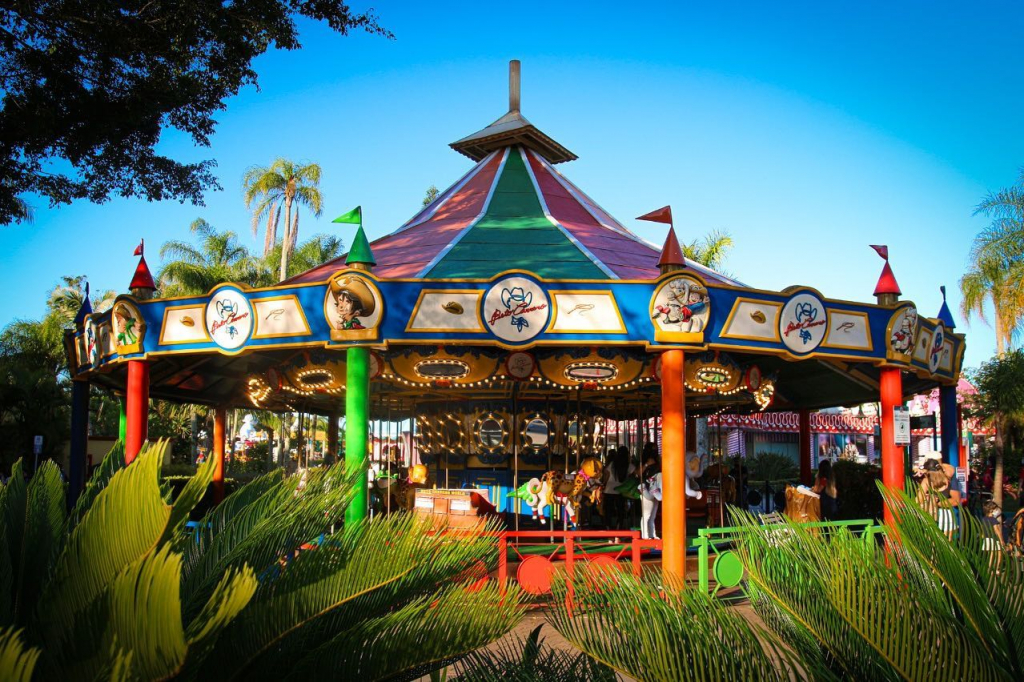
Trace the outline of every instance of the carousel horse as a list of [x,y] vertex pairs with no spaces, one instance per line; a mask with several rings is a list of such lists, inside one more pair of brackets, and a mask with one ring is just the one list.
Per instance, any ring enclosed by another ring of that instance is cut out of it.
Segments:
[[597,458],[589,457],[582,462],[579,471],[572,473],[548,471],[539,478],[533,478],[506,496],[523,500],[533,511],[532,517],[544,524],[546,520],[544,510],[556,503],[564,507],[571,523],[575,526],[578,519],[577,513],[580,505],[585,502],[592,505],[600,503],[602,490],[601,479],[603,472],[603,466]]

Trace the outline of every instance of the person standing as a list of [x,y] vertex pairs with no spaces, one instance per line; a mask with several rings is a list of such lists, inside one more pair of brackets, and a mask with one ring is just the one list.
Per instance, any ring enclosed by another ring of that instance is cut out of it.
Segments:
[[604,505],[606,526],[611,530],[621,530],[625,514],[626,501],[619,488],[628,477],[631,472],[628,447],[620,446],[616,449],[609,449],[609,462],[606,468],[607,478],[604,488]]
[[835,520],[838,513],[837,491],[833,469],[831,461],[826,459],[820,462],[816,479],[812,490],[820,496],[821,518],[825,521]]
[[656,519],[659,506],[662,499],[662,477],[660,465],[657,460],[656,453],[646,456],[642,469],[641,502],[642,517],[641,524],[641,539],[658,539],[656,531]]

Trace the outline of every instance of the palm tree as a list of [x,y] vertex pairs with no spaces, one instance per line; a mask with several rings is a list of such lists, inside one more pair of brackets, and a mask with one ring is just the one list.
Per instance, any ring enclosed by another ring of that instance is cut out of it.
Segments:
[[974,313],[984,322],[986,302],[992,305],[997,354],[1002,355],[1010,346],[1024,314],[1024,168],[1016,185],[987,195],[976,209],[975,214],[983,214],[993,219],[991,225],[976,237],[972,247],[968,271],[960,281],[962,298],[961,313],[968,321]]
[[197,244],[174,240],[165,243],[160,250],[161,259],[167,261],[158,273],[157,281],[165,295],[195,295],[204,294],[218,284],[225,282],[235,282],[252,286],[258,286],[266,281],[261,265],[238,240],[237,235],[232,231],[219,232],[203,219],[197,219],[190,225],[190,231],[199,239]]
[[[57,314],[66,324],[70,324],[74,319],[86,298],[86,276],[63,276],[60,283],[50,292],[47,304],[48,310]],[[116,296],[116,292],[108,290],[101,292],[91,292],[90,299],[92,310],[97,313],[103,312],[111,307]]]
[[[322,264],[340,257],[344,249],[344,242],[337,237],[331,235],[317,234],[299,245],[293,252],[288,262],[286,276],[291,277],[314,268]],[[283,253],[283,244],[277,243],[264,260],[267,268],[273,271],[279,270]]]
[[289,271],[288,263],[297,243],[299,220],[299,206],[304,206],[318,219],[322,213],[323,198],[319,188],[321,177],[321,167],[314,163],[297,164],[284,158],[278,158],[268,167],[250,167],[242,178],[246,206],[252,213],[252,224],[254,237],[258,232],[258,225],[264,218],[268,221],[264,244],[264,256],[268,255],[277,241],[276,229],[282,206],[285,216],[282,257],[280,267],[280,279],[285,280]]
[[723,265],[728,252],[735,245],[732,237],[726,232],[716,230],[707,235],[703,239],[695,240],[687,244],[680,245],[684,256],[689,259],[713,270],[717,270]]

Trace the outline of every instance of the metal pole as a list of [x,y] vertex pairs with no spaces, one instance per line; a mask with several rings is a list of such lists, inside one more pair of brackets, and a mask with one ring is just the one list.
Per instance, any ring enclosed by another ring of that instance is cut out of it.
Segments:
[[[512,404],[512,431],[511,435],[512,439],[514,467],[514,478],[512,488],[513,492],[517,491],[519,486],[519,451],[516,424],[517,426],[518,394],[518,381],[512,380],[511,394]],[[518,497],[513,497],[515,508],[515,529],[519,531],[521,502]]]

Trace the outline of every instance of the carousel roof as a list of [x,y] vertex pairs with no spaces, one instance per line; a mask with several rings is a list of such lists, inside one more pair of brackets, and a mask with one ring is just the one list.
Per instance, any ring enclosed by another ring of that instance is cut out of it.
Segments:
[[[371,243],[377,263],[373,273],[382,278],[487,278],[511,269],[527,270],[548,279],[651,279],[659,277],[660,249],[631,232],[552,166],[577,157],[533,126],[519,113],[518,78],[514,67],[509,112],[490,126],[450,145],[478,162],[473,168],[396,231]],[[323,281],[345,266],[345,255],[286,281],[291,284]],[[687,259],[686,265],[712,283],[739,284],[726,277]]]

